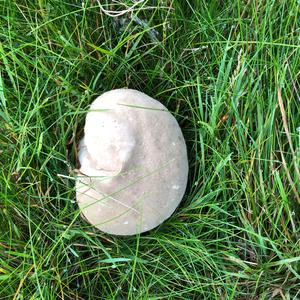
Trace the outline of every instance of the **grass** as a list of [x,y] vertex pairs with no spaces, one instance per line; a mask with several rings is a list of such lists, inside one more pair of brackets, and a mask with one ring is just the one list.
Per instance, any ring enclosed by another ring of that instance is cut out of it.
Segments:
[[[119,1],[1,0],[0,6],[0,299],[285,299],[300,299],[300,173],[300,91],[299,0],[228,1],[204,0]],[[158,228],[142,235],[123,238],[105,234],[90,227],[78,214],[74,192],[74,170],[76,166],[76,146],[81,136],[86,112],[92,100],[105,91],[123,86],[140,90],[161,101],[174,114],[181,126],[188,146],[190,169],[188,187],[182,203],[172,217]]]

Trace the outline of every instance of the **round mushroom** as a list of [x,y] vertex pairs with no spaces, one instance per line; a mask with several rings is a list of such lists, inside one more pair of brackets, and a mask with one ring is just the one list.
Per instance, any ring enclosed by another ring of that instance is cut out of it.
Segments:
[[76,181],[76,198],[82,214],[90,224],[107,233],[118,235],[133,235],[153,229],[170,217],[181,201],[186,188],[188,173],[188,163],[186,145],[180,128],[176,120],[163,104],[143,93],[133,89],[117,89],[104,93],[93,102],[87,115],[84,130],[84,136],[79,144],[79,153],[80,171]]

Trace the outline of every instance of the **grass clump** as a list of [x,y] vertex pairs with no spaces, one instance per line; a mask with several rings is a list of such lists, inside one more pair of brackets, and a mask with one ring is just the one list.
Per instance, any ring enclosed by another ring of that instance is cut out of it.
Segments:
[[[89,1],[27,0],[21,1],[1,0],[0,5],[0,279],[0,299],[300,299],[299,156],[300,150],[299,53],[299,1],[204,1],[200,0],[156,1]],[[82,133],[85,114],[91,101],[102,92],[123,86],[140,90],[159,100],[170,109],[181,125],[188,145],[190,164],[190,176],[186,196],[175,214],[158,228],[140,236],[123,238],[106,235],[92,228],[78,216],[74,192],[73,170],[76,166],[76,145]]]

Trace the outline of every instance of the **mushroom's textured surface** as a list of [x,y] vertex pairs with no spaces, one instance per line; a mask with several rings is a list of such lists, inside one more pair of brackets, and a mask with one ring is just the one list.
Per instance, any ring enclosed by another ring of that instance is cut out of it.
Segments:
[[81,166],[76,182],[76,191],[77,201],[82,213],[88,222],[105,232],[118,235],[131,235],[147,231],[159,225],[171,215],[179,204],[185,192],[188,173],[188,164],[186,146],[181,130],[176,120],[161,103],[141,92],[129,89],[118,89],[104,93],[93,102],[87,115],[84,130],[85,134],[79,145],[79,159]]

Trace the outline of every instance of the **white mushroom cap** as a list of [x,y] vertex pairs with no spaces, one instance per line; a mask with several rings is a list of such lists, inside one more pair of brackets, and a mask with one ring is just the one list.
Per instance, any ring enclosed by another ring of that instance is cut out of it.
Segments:
[[181,130],[176,120],[161,103],[141,92],[129,89],[118,89],[104,93],[93,102],[87,116],[84,130],[85,134],[79,145],[79,159],[81,166],[80,170],[82,174],[77,177],[76,184],[76,193],[77,201],[82,213],[88,222],[105,232],[118,235],[131,235],[147,231],[159,225],[171,215],[179,204],[184,194],[186,188],[188,172],[188,164],[186,146]]

